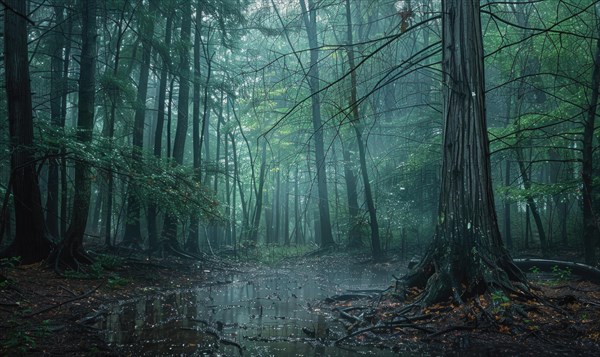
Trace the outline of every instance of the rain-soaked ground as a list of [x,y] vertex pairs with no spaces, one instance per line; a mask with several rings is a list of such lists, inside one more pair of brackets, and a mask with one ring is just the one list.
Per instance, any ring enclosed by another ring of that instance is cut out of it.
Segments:
[[108,315],[100,327],[106,331],[108,342],[126,355],[181,355],[268,356],[398,356],[391,351],[376,348],[335,346],[328,342],[345,335],[342,325],[334,319],[330,311],[319,309],[319,302],[328,297],[341,294],[372,293],[388,288],[393,279],[392,274],[399,274],[395,270],[355,264],[318,267],[299,263],[289,267],[263,268],[250,272],[218,277],[221,282],[213,285],[148,295],[108,307]]

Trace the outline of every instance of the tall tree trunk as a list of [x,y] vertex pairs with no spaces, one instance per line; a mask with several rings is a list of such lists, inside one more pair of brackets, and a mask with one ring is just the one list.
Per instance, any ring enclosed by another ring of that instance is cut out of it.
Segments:
[[[504,232],[507,249],[511,250],[513,246],[512,236],[512,232],[511,211],[512,206],[511,202],[509,198],[504,198]],[[505,164],[505,181],[504,183],[507,188],[511,183],[511,164],[509,159],[506,159]]]
[[[68,182],[67,171],[66,148],[61,149],[60,170],[60,232],[60,237],[64,237],[67,229],[68,215]],[[70,57],[72,47],[71,45],[71,41],[67,41],[65,45],[63,66],[62,71],[62,77],[63,79],[61,95],[61,105],[60,124],[61,128],[65,128],[67,113],[67,108],[68,88]],[[70,6],[67,10],[66,26],[67,30],[66,37],[71,38],[73,23],[73,18],[68,10],[73,10]]]
[[[64,82],[63,77],[63,62],[64,38],[65,34],[64,27],[64,10],[63,5],[54,4],[53,8],[56,18],[55,24],[56,28],[52,36],[51,53],[51,65],[50,104],[51,122],[53,126],[60,127],[61,119],[61,108]],[[46,224],[50,236],[58,238],[60,233],[59,228],[59,165],[58,150],[54,150],[50,155],[54,156],[49,159],[48,172],[46,211]]]
[[323,132],[321,116],[319,65],[319,55],[317,37],[317,15],[316,6],[313,0],[300,0],[303,21],[306,29],[308,39],[310,56],[310,68],[308,72],[308,78],[311,94],[311,100],[312,120],[314,135],[316,166],[316,172],[318,191],[318,199],[319,221],[320,233],[319,235],[322,248],[335,245],[332,234],[326,172],[326,165]]
[[[155,157],[160,158],[162,155],[162,144],[164,128],[165,114],[166,91],[169,73],[170,62],[170,58],[166,50],[161,57],[162,67],[160,73],[160,79],[158,93],[157,119],[154,140],[154,148],[153,152]],[[149,203],[147,216],[149,245],[152,251],[158,247],[159,234],[157,224],[157,218],[158,212],[156,202],[152,201]],[[164,45],[169,48],[171,41],[173,22],[173,13],[169,9],[167,16]],[[151,6],[158,6],[158,0],[151,0]],[[166,146],[170,146],[169,141]]]
[[257,242],[258,240],[258,232],[260,225],[261,216],[263,208],[263,203],[264,187],[266,172],[266,161],[267,143],[264,139],[261,146],[261,162],[257,194],[256,203],[251,230],[249,237],[250,241]]
[[[547,239],[543,223],[540,215],[538,209],[538,207],[533,197],[528,193],[526,197],[526,202],[534,219],[539,236],[541,248],[542,256],[547,257],[549,253]],[[524,155],[521,147],[516,147],[515,150],[517,157],[517,161],[524,188],[526,190],[531,190],[531,179],[524,162]]]
[[[28,264],[41,261],[47,257],[51,248],[51,243],[48,238],[42,206],[37,174],[35,166],[35,153],[32,148],[33,140],[33,119],[27,41],[27,22],[23,16],[27,14],[26,7],[27,2],[22,0],[8,0],[7,5],[15,11],[5,11],[4,26],[4,51],[5,79],[8,113],[11,154],[11,172],[9,188],[12,184],[12,189],[16,224],[15,239],[4,254],[20,257],[22,263]],[[7,223],[7,214],[3,212],[2,231]]]
[[597,261],[596,252],[600,242],[597,241],[597,235],[600,228],[598,218],[594,216],[593,174],[593,160],[594,146],[593,146],[595,126],[595,119],[597,110],[600,82],[600,39],[598,39],[596,49],[593,60],[594,66],[592,77],[592,90],[587,115],[584,121],[584,127],[582,157],[582,194],[583,208],[582,206],[584,231],[583,238],[585,253],[585,262],[591,265],[595,265]]
[[305,242],[302,234],[301,223],[300,201],[299,184],[299,170],[298,166],[296,166],[294,178],[294,221],[295,219],[294,226],[294,241],[296,245]]
[[[238,187],[239,194],[240,198],[240,204],[242,208],[242,230],[240,240],[247,232],[249,224],[248,204],[247,204],[241,182],[239,170],[239,160],[237,152],[237,147],[235,137],[232,132],[229,135],[232,147],[232,152],[234,171],[233,178],[234,180],[233,185]],[[237,235],[233,234],[234,240]],[[235,199],[235,192],[234,197]],[[235,224],[234,227],[235,230]]]
[[516,267],[503,245],[498,226],[494,203],[489,156],[489,146],[485,113],[485,89],[482,35],[478,2],[457,0],[442,1],[442,47],[443,51],[442,66],[444,90],[444,112],[442,178],[438,215],[438,222],[432,243],[422,261],[406,278],[409,285],[425,286],[424,303],[431,304],[452,297],[456,303],[463,303],[463,299],[485,291],[505,290],[514,292],[515,286],[511,280],[525,282],[525,277]]
[[275,243],[279,244],[281,241],[280,237],[281,233],[280,231],[281,225],[281,214],[282,216],[281,207],[281,170],[280,163],[279,161],[276,179],[276,186],[274,192],[273,204],[274,222],[274,235]]
[[[230,158],[229,147],[229,142],[227,132],[224,132],[224,167],[225,189],[225,215],[226,219],[225,226],[225,233],[224,240],[226,245],[231,245],[232,227],[232,221],[235,226],[235,217],[232,217],[232,207],[230,174],[229,163]],[[235,185],[234,187],[234,196],[235,194]],[[235,207],[234,210],[235,213]]]
[[351,87],[349,104],[351,109],[351,118],[356,137],[359,153],[361,174],[365,191],[365,197],[367,204],[370,219],[371,237],[372,256],[374,260],[378,260],[382,258],[382,254],[380,242],[379,229],[375,205],[371,188],[366,160],[366,152],[365,145],[363,138],[364,125],[360,119],[359,109],[357,99],[357,79],[353,45],[352,25],[350,4],[350,0],[346,0],[347,36],[348,45],[347,50],[351,83]]
[[[113,215],[114,187],[114,177],[110,166],[105,174],[106,180],[106,192],[105,227],[105,246],[111,246],[116,239],[113,235]],[[115,123],[118,100],[119,100],[120,90],[116,85],[108,92],[111,103],[108,118],[105,119],[103,128],[102,135],[110,140],[114,138]],[[112,72],[114,78],[118,78],[121,56],[121,47],[125,31],[123,28],[125,24],[125,12],[121,11],[121,16],[116,25],[116,36],[117,38],[115,47],[114,66]]]
[[[189,87],[190,73],[189,48],[185,45],[180,49],[179,80],[179,93],[177,113],[177,122],[173,147],[173,156],[175,163],[181,165],[183,164],[185,144],[188,128],[189,104]],[[172,248],[179,249],[180,245],[177,238],[177,220],[171,214],[167,214],[165,220],[163,232],[163,236]],[[182,15],[181,40],[183,44],[190,44],[191,35],[191,0],[184,1]]]
[[357,191],[357,179],[352,167],[351,154],[348,147],[345,145],[342,149],[343,153],[344,167],[344,177],[346,185],[346,191],[348,206],[348,248],[359,248],[363,247],[359,218],[358,192]]
[[290,174],[289,167],[285,177],[284,192],[284,200],[283,198],[284,206],[283,229],[284,240],[284,244],[289,247],[290,239],[290,203],[289,205],[290,187],[289,183],[290,181]]
[[[142,55],[134,119],[132,146],[132,156],[138,165],[143,165],[142,160],[143,140],[145,125],[147,92],[151,58],[155,16],[155,2],[152,2],[152,6],[148,15],[144,14],[140,20],[141,22],[140,29],[142,45]],[[141,233],[140,216],[140,197],[136,190],[136,184],[131,177],[128,183],[126,223],[124,234],[123,244],[131,246],[135,248],[140,248],[143,241]]]
[[[201,44],[200,40],[201,34],[200,20],[197,16],[194,34],[193,57],[193,100],[192,123],[192,140],[193,162],[193,166],[195,174],[195,179],[201,183],[201,150],[200,119],[200,48]],[[197,213],[191,212],[189,232],[186,244],[186,250],[196,254],[200,252],[199,243],[199,219]],[[197,1],[197,11],[201,11],[201,1]]]
[[[77,128],[77,138],[84,146],[91,142],[94,121],[95,97],[96,51],[96,15],[97,7],[96,0],[82,1],[82,48],[80,58],[79,94]],[[88,264],[92,261],[83,250],[83,239],[85,232],[90,204],[91,184],[89,164],[78,160],[75,164],[75,177],[74,184],[76,188],[74,198],[70,225],[63,240],[54,252],[51,261],[57,269],[61,263],[75,270],[79,270],[81,263]]]

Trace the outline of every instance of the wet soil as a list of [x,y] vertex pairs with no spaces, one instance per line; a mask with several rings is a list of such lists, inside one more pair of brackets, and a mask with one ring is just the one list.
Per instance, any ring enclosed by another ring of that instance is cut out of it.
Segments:
[[520,301],[514,297],[484,296],[468,306],[441,304],[424,309],[406,307],[419,291],[410,291],[403,297],[393,279],[404,271],[405,263],[398,260],[375,264],[368,262],[366,257],[341,253],[331,253],[308,258],[289,260],[274,266],[228,264],[214,260],[202,262],[171,258],[123,257],[98,273],[96,279],[85,279],[81,276],[60,277],[40,264],[0,269],[0,275],[6,278],[0,287],[0,355],[241,355],[313,355],[317,356],[382,355],[597,355],[600,350],[600,286],[564,275],[536,276],[539,299]]

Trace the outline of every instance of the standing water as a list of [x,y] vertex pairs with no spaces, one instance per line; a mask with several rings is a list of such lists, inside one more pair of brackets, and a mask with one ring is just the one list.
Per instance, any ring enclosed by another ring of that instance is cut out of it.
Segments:
[[386,289],[393,279],[392,272],[382,270],[376,271],[372,267],[352,266],[339,269],[297,265],[287,268],[265,269],[254,272],[229,276],[227,283],[184,290],[179,290],[150,295],[120,303],[109,307],[108,315],[101,326],[106,332],[109,343],[125,354],[132,355],[288,356],[397,356],[391,351],[374,348],[334,346],[331,342],[345,335],[345,330],[328,309],[319,308],[321,301],[330,296],[355,291],[374,291]]

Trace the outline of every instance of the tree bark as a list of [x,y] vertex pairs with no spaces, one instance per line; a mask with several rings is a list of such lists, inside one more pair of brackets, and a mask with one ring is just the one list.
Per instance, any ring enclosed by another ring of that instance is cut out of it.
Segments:
[[318,62],[319,56],[317,37],[317,15],[316,6],[313,0],[300,0],[303,21],[305,25],[310,49],[310,68],[308,72],[308,78],[311,94],[311,99],[312,121],[314,133],[317,184],[318,188],[318,199],[319,221],[320,233],[319,235],[322,248],[335,245],[332,234],[326,173],[326,165],[322,123],[321,119],[320,96],[319,91],[320,87],[319,66]]
[[[165,114],[166,91],[169,73],[170,59],[168,52],[162,54],[162,67],[160,73],[160,78],[158,94],[157,119],[154,141],[154,148],[153,152],[155,157],[160,158],[162,155],[162,144],[164,128]],[[149,203],[147,216],[149,245],[152,251],[158,247],[159,234],[157,224],[157,218],[158,212],[156,203],[152,201]],[[173,14],[168,10],[165,33],[165,45],[168,49],[171,43],[173,20]],[[152,6],[157,6],[153,4],[159,0],[153,0],[151,3]],[[167,146],[171,145],[167,141]]]
[[600,85],[600,38],[597,42],[596,50],[593,58],[594,66],[592,77],[592,90],[587,115],[584,122],[584,127],[582,157],[582,198],[583,204],[582,209],[584,230],[583,239],[585,251],[585,262],[590,265],[595,265],[597,261],[596,250],[599,245],[597,238],[598,231],[600,230],[598,218],[594,216],[593,174],[593,158],[594,148],[593,143],[594,139],[595,123]]
[[260,225],[261,216],[263,207],[264,186],[266,173],[266,153],[267,149],[266,144],[268,143],[264,139],[261,146],[262,155],[261,153],[261,164],[260,168],[259,179],[255,209],[253,217],[253,221],[249,238],[251,241],[256,242],[258,241],[258,232]]
[[[526,202],[534,219],[539,236],[541,248],[542,256],[547,258],[549,249],[545,231],[541,216],[539,213],[537,205],[533,197],[527,193]],[[519,169],[525,190],[531,190],[531,179],[529,174],[525,165],[522,149],[523,148],[517,147],[515,149],[517,156],[517,161]]]
[[[106,193],[105,226],[105,246],[111,246],[116,239],[113,235],[113,214],[114,186],[114,177],[109,165],[109,170],[105,173],[106,185],[107,186]],[[120,90],[117,85],[112,87],[108,94],[111,103],[108,115],[105,119],[102,131],[102,135],[108,139],[112,140],[114,136],[116,113]],[[117,78],[119,71],[121,56],[121,46],[125,32],[124,28],[125,14],[123,11],[116,25],[116,40],[114,60],[114,66],[112,70],[112,77]]]
[[351,154],[348,146],[342,147],[344,166],[344,178],[346,186],[346,191],[348,210],[348,248],[363,248],[359,218],[358,192],[357,191],[357,179],[351,164]]
[[[25,18],[27,2],[22,0],[11,0],[6,3],[15,11],[5,11],[4,26],[4,54],[6,97],[8,113],[11,153],[11,174],[9,188],[12,184],[13,197],[15,216],[15,238],[12,244],[7,248],[6,255],[20,257],[22,263],[29,264],[43,260],[49,255],[52,244],[48,238],[42,206],[37,174],[35,166],[35,153],[32,148],[33,140],[33,118],[27,42],[27,23]],[[4,213],[2,225],[8,224]]]
[[375,205],[371,188],[366,160],[366,153],[365,144],[363,140],[363,136],[364,126],[360,117],[357,99],[357,79],[353,45],[352,26],[350,0],[346,0],[347,36],[348,45],[347,50],[351,83],[350,100],[350,104],[352,125],[355,133],[359,152],[361,174],[365,191],[365,201],[366,199],[369,214],[371,234],[371,240],[372,256],[374,260],[380,260],[382,257],[379,232],[379,228]]
[[485,113],[485,89],[482,35],[478,2],[457,0],[442,1],[442,41],[443,55],[442,62],[444,93],[444,112],[442,178],[437,226],[432,242],[424,258],[405,279],[409,285],[426,287],[422,302],[429,305],[452,297],[458,303],[463,303],[465,298],[486,291],[500,289],[515,291],[514,281],[525,282],[525,277],[513,263],[501,240],[494,204],[489,156],[489,146]]
[[[143,165],[142,161],[143,139],[145,126],[146,106],[148,83],[152,50],[152,46],[154,27],[155,2],[151,2],[150,14],[144,14],[141,19],[140,31],[142,44],[142,55],[134,119],[132,143],[132,156],[138,164]],[[141,206],[140,197],[133,179],[130,178],[128,183],[127,202],[127,216],[124,234],[123,244],[131,246],[140,249],[143,242],[141,233],[140,216],[140,210]]]
[[[179,78],[179,93],[177,113],[177,122],[173,147],[173,157],[176,164],[181,165],[183,164],[185,144],[188,129],[189,113],[189,86],[190,74],[189,47],[183,45],[180,51]],[[177,239],[177,220],[172,215],[168,213],[165,218],[164,228],[162,233],[164,238],[172,248],[178,249],[180,245]],[[191,0],[185,0],[183,6],[181,32],[181,40],[183,44],[190,44],[191,35]]]
[[[200,40],[201,34],[200,20],[197,16],[194,34],[193,57],[193,99],[192,122],[192,155],[193,165],[196,181],[201,182],[201,148],[200,121],[200,48],[201,44]],[[199,242],[199,219],[197,214],[192,212],[190,216],[190,224],[188,237],[186,243],[186,250],[193,253],[200,253]],[[197,11],[201,11],[201,1],[197,1]]]
[[[96,35],[96,13],[97,7],[96,0],[82,1],[82,46],[80,63],[79,94],[77,129],[77,138],[82,145],[86,145],[91,142],[94,121],[95,99]],[[83,239],[85,232],[90,204],[91,184],[89,164],[78,160],[75,164],[75,191],[71,221],[65,237],[52,255],[51,263],[54,263],[57,269],[61,264],[78,271],[81,263],[88,264],[92,261],[83,250]]]
[[[55,26],[58,26],[53,33],[50,58],[51,63],[50,106],[51,122],[53,126],[60,127],[61,121],[61,110],[63,87],[64,83],[63,76],[63,62],[64,38],[65,34],[63,30],[64,12],[63,6],[54,4],[53,9],[56,17]],[[58,238],[60,234],[59,229],[59,165],[58,150],[54,150],[50,153],[53,157],[49,158],[48,169],[47,198],[46,203],[46,223],[49,235],[53,237]]]

